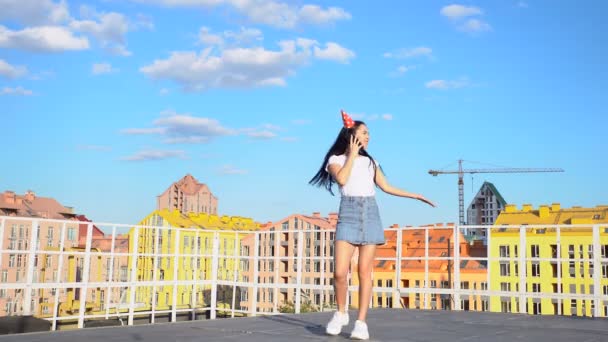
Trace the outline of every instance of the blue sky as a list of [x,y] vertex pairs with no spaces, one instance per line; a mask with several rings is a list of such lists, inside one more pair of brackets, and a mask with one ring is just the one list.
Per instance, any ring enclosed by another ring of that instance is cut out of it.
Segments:
[[392,1],[178,0],[90,1],[0,0],[0,113],[4,145],[0,189],[22,193],[31,188],[40,195],[54,198],[97,221],[136,223],[155,208],[156,196],[188,172],[209,186],[219,198],[219,214],[247,216],[263,222],[277,220],[292,213],[335,212],[340,198],[308,185],[340,128],[340,108],[367,122],[371,136],[369,151],[382,165],[392,185],[423,194],[438,204],[434,209],[416,201],[378,194],[384,225],[453,222],[458,220],[457,177],[453,175],[429,176],[428,169],[456,169],[458,159],[466,160],[464,168],[525,167],[560,167],[565,173],[465,175],[465,206],[485,179],[495,184],[508,203],[541,205],[559,201],[563,206],[608,204],[606,174],[606,89],[608,50],[608,24],[604,18],[608,5],[603,1]]

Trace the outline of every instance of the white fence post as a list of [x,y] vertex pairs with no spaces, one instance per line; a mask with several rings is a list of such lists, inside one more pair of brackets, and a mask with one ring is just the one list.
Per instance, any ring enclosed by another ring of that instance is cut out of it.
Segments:
[[401,301],[401,278],[402,260],[401,262],[402,254],[402,235],[403,231],[401,227],[397,231],[396,251],[395,268],[395,283],[394,285],[396,289],[397,295],[398,293],[398,298],[394,298],[394,300]]
[[215,320],[217,309],[217,296],[218,284],[219,252],[219,232],[214,232],[213,248],[212,271],[212,278],[211,299],[210,318]]
[[519,307],[518,309],[519,313],[526,313],[527,293],[526,279],[527,263],[526,257],[527,253],[526,238],[526,226],[520,226],[519,230],[520,240],[520,245],[519,268]]
[[133,325],[136,294],[137,269],[138,257],[139,253],[138,252],[139,232],[139,228],[137,225],[134,229],[134,236],[132,256],[131,263],[131,273],[129,281],[129,286],[130,290],[129,297],[129,306],[128,325]]
[[259,254],[260,236],[259,232],[255,232],[254,239],[255,237],[254,244],[254,249],[251,254],[253,255],[253,261],[250,257],[248,260],[253,263],[253,279],[249,279],[249,283],[253,283],[253,289],[251,299],[250,313],[254,318],[257,314],[257,309],[258,287],[258,282],[257,280],[259,276]]
[[112,293],[112,289],[111,285],[114,280],[113,278],[114,262],[115,245],[116,237],[116,226],[112,226],[112,230],[111,248],[110,253],[110,263],[109,267],[106,271],[108,272],[107,281],[108,285],[106,289],[107,293],[105,299],[106,319],[109,319],[110,306],[109,308],[111,293]]
[[[486,251],[487,263],[486,268],[487,272],[486,283],[486,287],[485,292],[488,293],[491,288],[491,266],[492,262],[491,253],[492,252],[491,248],[492,244],[491,237],[491,226],[486,226],[487,231],[486,234],[487,238],[486,243]],[[491,295],[487,294],[488,311],[492,313],[492,300]],[[482,305],[483,307],[483,302]]]
[[[562,283],[562,268],[563,262],[561,258],[561,228],[558,226],[556,230],[557,242],[556,240],[557,247],[556,245],[557,252],[556,256],[558,261],[557,262],[557,281],[558,291],[560,295],[563,294]],[[563,300],[560,296],[558,299],[558,314],[563,316],[563,312],[562,308],[563,304]]]
[[295,313],[300,313],[301,302],[302,282],[302,267],[303,255],[304,237],[303,230],[297,231],[298,235],[298,244],[297,248],[298,252],[297,267],[296,282],[297,284],[296,288],[295,309]]
[[430,295],[428,291],[429,287],[429,231],[428,227],[426,228],[425,229],[425,269],[423,289],[425,290],[423,307],[424,309],[428,309],[430,305],[429,300]]
[[[174,245],[172,254],[173,258],[173,286],[172,297],[171,322],[177,322],[177,310],[178,300],[177,296],[178,292],[178,281],[179,283],[178,274],[180,257],[181,253],[179,253],[180,233],[180,229],[175,229],[175,234],[171,234],[172,236],[175,235]],[[168,242],[170,246],[170,241],[168,241]]]
[[[159,281],[158,272],[159,260],[158,254],[162,254],[162,248],[159,244],[160,237],[162,233],[162,227],[156,226],[154,229],[155,234],[153,234],[154,238],[154,245],[153,269],[153,283],[151,303],[151,323],[154,325],[155,321],[157,302],[156,298],[157,292],[157,281]],[[162,279],[163,283],[166,279]],[[145,231],[150,231],[149,228]],[[163,290],[165,285],[160,285],[163,286]]]
[[455,311],[459,311],[462,310],[461,301],[461,297],[460,290],[461,292],[460,275],[460,229],[459,225],[455,225],[454,228],[454,289],[454,301]]
[[233,286],[231,306],[231,317],[234,318],[236,305],[237,287],[238,276],[238,272],[240,261],[239,255],[240,257],[239,244],[240,246],[239,232],[237,231],[234,236],[233,241],[234,245],[233,254],[234,257],[233,262]]
[[593,225],[593,261],[589,261],[594,263],[593,271],[594,293],[593,291],[594,299],[593,297],[594,304],[593,317],[600,317],[601,300],[600,299],[602,295],[601,282],[601,278],[600,280],[602,270],[600,236],[600,229],[599,225]]
[[[62,226],[59,249],[62,251],[59,255],[59,260],[58,264],[57,277],[52,281],[55,283],[59,283],[62,276],[63,267],[64,259],[65,254],[63,253],[64,248],[65,244],[65,239],[66,223],[64,222]],[[57,319],[59,304],[60,306],[59,299],[59,295],[60,289],[55,288],[55,293],[53,305],[53,314],[52,329],[54,332],[57,328]],[[43,262],[40,259],[39,262]]]
[[[279,283],[279,270],[281,263],[279,256],[280,256],[280,234],[278,230],[274,230],[272,233],[274,234],[274,256],[273,254],[274,260],[274,283],[277,284]],[[274,297],[273,312],[276,313],[278,312],[279,292],[279,288],[275,284],[274,289]]]
[[83,329],[84,325],[84,319],[86,308],[86,302],[88,293],[88,288],[90,269],[91,255],[92,233],[93,224],[90,221],[87,226],[87,231],[85,253],[84,266],[82,272],[82,281],[80,291],[79,306],[79,310],[78,327]]
[[24,310],[23,315],[27,316],[32,315],[31,309],[32,293],[32,287],[34,268],[34,262],[36,254],[36,243],[37,233],[39,229],[39,221],[35,219],[32,223],[32,235],[30,239],[30,246],[28,256],[27,272],[26,277],[26,282],[24,290],[23,305]]

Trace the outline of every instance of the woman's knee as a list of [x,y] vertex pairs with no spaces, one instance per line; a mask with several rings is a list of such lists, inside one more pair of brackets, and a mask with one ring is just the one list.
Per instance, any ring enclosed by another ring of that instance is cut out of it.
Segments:
[[348,274],[348,270],[336,270],[334,273],[334,279],[337,281],[345,281],[347,278]]

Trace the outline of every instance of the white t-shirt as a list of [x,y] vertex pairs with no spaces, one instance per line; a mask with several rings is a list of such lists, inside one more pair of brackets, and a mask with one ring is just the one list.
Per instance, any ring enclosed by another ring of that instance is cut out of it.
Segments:
[[[370,158],[365,156],[357,156],[354,161],[350,176],[345,185],[339,187],[342,196],[375,196],[375,185],[374,178],[375,176],[374,167],[370,162]],[[329,159],[326,168],[327,171],[330,164],[336,164],[344,167],[346,160],[346,155],[332,155]],[[378,163],[374,161],[378,167]]]

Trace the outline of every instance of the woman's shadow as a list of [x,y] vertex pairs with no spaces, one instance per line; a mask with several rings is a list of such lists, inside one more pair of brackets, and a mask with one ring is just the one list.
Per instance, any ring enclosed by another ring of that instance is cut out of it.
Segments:
[[339,338],[348,338],[351,336],[344,331],[338,335],[334,336],[328,335],[326,332],[326,328],[324,324],[320,324],[304,320],[298,318],[293,315],[274,315],[270,316],[265,316],[262,318],[275,322],[294,326],[303,327],[310,333],[317,336],[321,337],[327,337],[330,341]]

